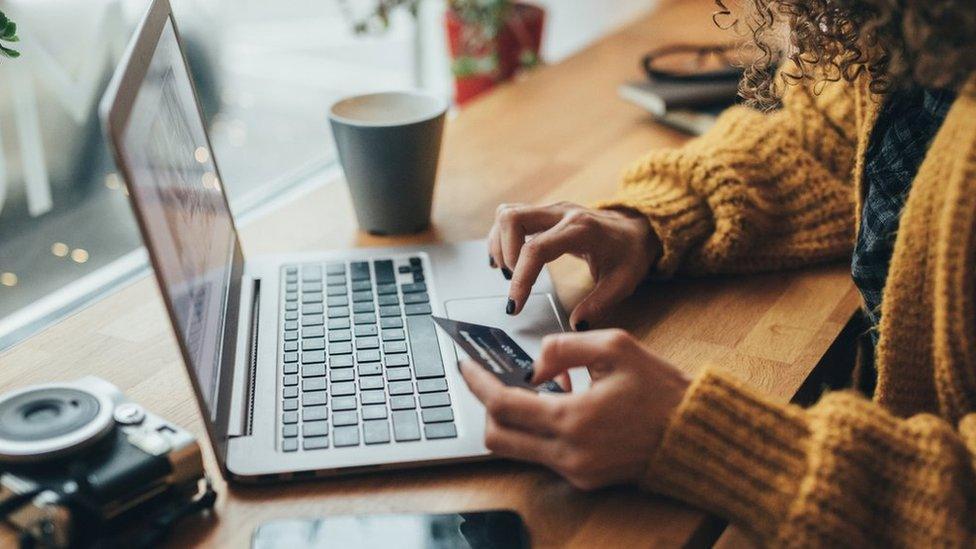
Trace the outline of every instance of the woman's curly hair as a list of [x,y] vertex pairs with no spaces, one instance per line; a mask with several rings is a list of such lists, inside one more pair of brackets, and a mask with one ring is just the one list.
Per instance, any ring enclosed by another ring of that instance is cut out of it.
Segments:
[[[787,85],[803,82],[820,83],[842,80],[852,81],[865,72],[870,78],[870,90],[877,95],[912,86],[957,89],[976,68],[976,0],[750,0],[742,13],[734,13],[728,0],[715,0],[719,10],[714,16],[715,23],[724,28],[733,27],[748,38],[758,50],[758,56],[746,65],[740,92],[750,105],[765,109],[776,105],[782,90],[779,81]],[[776,71],[783,56],[792,61],[793,70],[783,70],[781,79],[776,78]]]

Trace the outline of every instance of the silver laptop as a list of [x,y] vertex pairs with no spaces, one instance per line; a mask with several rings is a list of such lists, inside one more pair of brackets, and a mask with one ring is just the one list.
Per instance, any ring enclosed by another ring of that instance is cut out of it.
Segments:
[[[166,0],[154,1],[100,105],[104,125],[145,242],[218,460],[227,478],[245,481],[297,478],[479,459],[489,455],[483,444],[484,410],[466,387],[457,369],[457,349],[433,324],[431,314],[503,327],[531,354],[537,354],[542,335],[563,330],[566,322],[546,272],[541,277],[523,313],[513,318],[504,314],[508,283],[487,265],[485,242],[388,249],[362,249],[244,259],[171,9]],[[578,387],[589,385],[585,373],[576,373],[573,382]]]

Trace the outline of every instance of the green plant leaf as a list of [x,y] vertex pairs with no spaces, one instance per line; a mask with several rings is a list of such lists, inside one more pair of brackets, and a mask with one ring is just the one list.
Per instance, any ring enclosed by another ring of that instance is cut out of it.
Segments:
[[20,56],[20,53],[16,50],[10,49],[0,45],[0,55],[10,58],[16,58]]
[[17,24],[11,21],[3,28],[3,31],[0,37],[8,41],[17,41],[16,33],[17,29]]

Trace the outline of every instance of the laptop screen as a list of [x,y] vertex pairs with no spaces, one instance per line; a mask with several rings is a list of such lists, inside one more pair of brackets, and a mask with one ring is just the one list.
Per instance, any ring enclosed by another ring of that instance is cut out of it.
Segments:
[[141,219],[145,240],[153,257],[162,288],[167,295],[176,328],[211,419],[216,415],[215,405],[224,327],[224,313],[228,297],[236,234],[190,79],[171,20],[167,19],[145,75],[137,91],[118,151],[129,168],[129,192]]

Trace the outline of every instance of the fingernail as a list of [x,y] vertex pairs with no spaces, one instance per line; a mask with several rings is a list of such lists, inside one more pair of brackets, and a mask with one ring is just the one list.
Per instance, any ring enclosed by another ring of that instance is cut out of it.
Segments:
[[507,302],[506,309],[506,314],[511,315],[515,312],[516,304],[514,300],[509,298]]
[[575,326],[574,325],[574,330],[578,332],[582,332],[587,330],[589,329],[589,325],[588,321],[584,320],[580,320],[582,321],[577,322]]
[[534,370],[530,365],[526,370],[524,378],[525,382],[529,382],[533,379],[534,375]]
[[502,267],[504,268],[501,269],[503,275],[506,280],[511,280],[512,278],[512,272],[507,268]]

